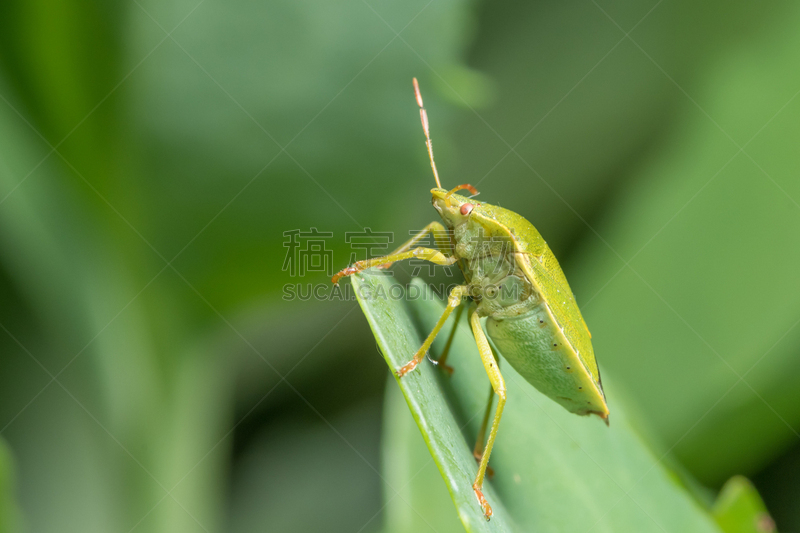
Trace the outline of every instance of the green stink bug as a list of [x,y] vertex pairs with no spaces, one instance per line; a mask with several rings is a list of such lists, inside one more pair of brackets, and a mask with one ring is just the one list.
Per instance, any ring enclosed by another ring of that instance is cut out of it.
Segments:
[[[422,360],[450,314],[458,308],[456,323],[463,309],[461,302],[470,297],[469,320],[480,355],[494,392],[499,398],[489,436],[484,447],[483,440],[491,411],[492,395],[475,447],[475,455],[480,464],[473,488],[484,515],[488,520],[493,512],[481,490],[506,399],[506,387],[495,355],[486,335],[515,370],[536,388],[571,412],[580,415],[598,414],[608,425],[609,413],[591,343],[591,336],[563,272],[551,250],[534,226],[521,216],[507,209],[479,202],[455,193],[466,189],[474,196],[478,191],[467,183],[448,191],[441,186],[433,155],[428,119],[416,77],[413,81],[431,165],[437,187],[431,190],[433,205],[445,225],[434,221],[391,254],[357,262],[334,275],[332,281],[336,284],[341,278],[372,267],[386,268],[394,262],[413,258],[422,259],[441,265],[459,264],[466,282],[450,291],[446,309],[429,335],[410,361],[396,371],[400,378],[414,369]],[[429,233],[433,234],[438,249],[415,247]],[[455,327],[438,362],[444,366]],[[480,318],[486,316],[485,333]]]

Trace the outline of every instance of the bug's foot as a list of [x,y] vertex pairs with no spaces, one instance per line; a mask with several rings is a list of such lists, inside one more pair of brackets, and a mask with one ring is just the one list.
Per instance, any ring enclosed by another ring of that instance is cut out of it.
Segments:
[[484,515],[488,522],[492,515],[492,509],[486,500],[480,488],[476,482],[473,486],[473,489],[475,493]]
[[451,366],[444,363],[437,362],[438,367],[439,366],[448,373],[448,375],[452,376],[454,372],[454,368]]
[[412,360],[403,366],[399,368],[396,372],[397,376],[401,378],[405,375],[411,371],[417,366],[418,362],[416,359],[412,359]]
[[332,277],[331,280],[333,284],[338,284],[339,280],[344,277],[351,275],[361,270],[354,265],[341,270]]
[[[473,454],[474,458],[479,465],[482,459],[482,455],[480,452],[474,451]],[[486,476],[490,478],[494,477],[494,471],[491,467],[487,465],[486,472]]]

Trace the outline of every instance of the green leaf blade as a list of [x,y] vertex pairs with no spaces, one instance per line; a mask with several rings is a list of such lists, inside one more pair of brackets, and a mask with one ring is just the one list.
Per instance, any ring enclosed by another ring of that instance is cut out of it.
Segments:
[[[485,492],[492,503],[494,514],[490,521],[485,521],[472,488],[477,466],[467,443],[462,435],[435,376],[435,370],[430,364],[420,364],[417,369],[397,381],[418,426],[445,481],[459,516],[466,530],[472,532],[508,532],[515,531],[505,510],[491,488]],[[390,277],[377,275],[353,276],[353,285],[363,311],[367,318],[386,361],[393,371],[407,362],[423,341],[406,310],[404,300],[391,297],[403,293],[402,287]]]
[[[426,361],[398,382],[467,531],[654,531],[720,532],[713,519],[646,447],[628,422],[614,392],[613,379],[608,389],[612,408],[612,428],[608,428],[598,419],[574,416],[539,393],[501,359],[501,368],[508,390],[508,400],[490,463],[497,473],[486,485],[486,494],[496,513],[490,522],[484,521],[470,486],[477,469],[471,450],[485,407],[489,384],[466,323],[459,324],[449,361],[455,368],[453,376],[437,375],[438,369]],[[402,293],[393,278],[371,275],[353,278],[356,293],[390,367],[394,369],[407,362],[444,308],[420,280],[413,280],[408,293],[418,297],[408,305],[420,324],[415,327],[402,301],[384,296]],[[402,447],[393,441],[391,460],[416,462],[407,469],[412,473],[425,466],[419,454],[398,455]],[[409,492],[429,490],[412,478]],[[434,346],[433,353],[445,340],[441,337]],[[414,446],[409,436],[409,449]]]

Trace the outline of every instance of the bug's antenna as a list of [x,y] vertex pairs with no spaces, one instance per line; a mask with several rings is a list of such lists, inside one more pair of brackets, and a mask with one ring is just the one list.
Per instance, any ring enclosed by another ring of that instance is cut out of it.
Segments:
[[420,108],[420,116],[423,128],[426,138],[426,143],[429,155],[429,157],[435,180],[437,184],[438,188],[442,188],[437,169],[434,160],[431,138],[429,132],[429,123],[426,110],[423,105],[423,102],[417,79],[414,76],[413,81],[414,89],[417,102]]

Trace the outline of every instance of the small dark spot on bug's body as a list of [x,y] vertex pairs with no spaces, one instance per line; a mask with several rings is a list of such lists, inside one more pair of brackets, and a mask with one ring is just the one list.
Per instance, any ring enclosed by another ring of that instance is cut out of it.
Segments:
[[578,389],[581,390],[582,390],[582,386],[579,386]]
[[569,370],[572,368],[569,366],[567,366],[566,369]]

